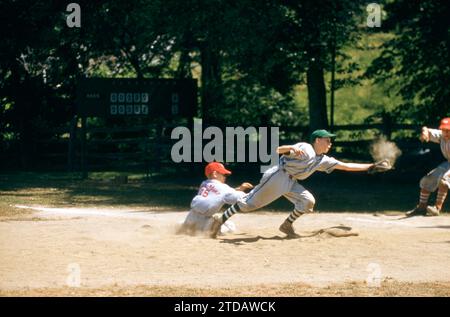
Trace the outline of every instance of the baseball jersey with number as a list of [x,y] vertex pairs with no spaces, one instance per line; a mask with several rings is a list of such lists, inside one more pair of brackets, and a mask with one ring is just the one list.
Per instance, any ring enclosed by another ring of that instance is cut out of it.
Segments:
[[316,171],[321,171],[331,173],[335,168],[341,162],[335,158],[324,155],[318,155],[317,156],[312,145],[308,143],[301,142],[294,145],[294,147],[303,151],[303,155],[295,155],[293,151],[280,157],[280,166],[290,175],[294,178],[299,180],[303,180],[307,178]]
[[226,204],[232,205],[245,195],[245,193],[241,191],[238,191],[226,184],[214,179],[209,179],[204,181],[203,181],[196,196],[193,199],[191,203],[191,210],[206,216],[211,216],[215,213],[219,212],[223,205]]
[[447,160],[450,161],[450,140],[445,140],[442,136],[442,131],[437,129],[429,129],[430,141],[436,143],[440,144],[440,146],[442,153]]

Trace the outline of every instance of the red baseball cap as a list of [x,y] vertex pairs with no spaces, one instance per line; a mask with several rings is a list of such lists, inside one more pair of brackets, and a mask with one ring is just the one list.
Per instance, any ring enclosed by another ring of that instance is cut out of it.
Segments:
[[439,128],[439,129],[443,129],[450,130],[450,118],[443,118],[441,121]]
[[205,173],[206,177],[209,177],[210,174],[215,171],[223,175],[230,175],[231,173],[231,171],[227,170],[222,163],[216,162],[210,162],[205,168]]

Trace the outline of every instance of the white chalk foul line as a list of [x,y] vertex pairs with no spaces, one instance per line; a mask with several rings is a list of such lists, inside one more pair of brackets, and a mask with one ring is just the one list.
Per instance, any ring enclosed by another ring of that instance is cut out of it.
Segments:
[[30,209],[34,210],[39,211],[45,215],[60,216],[87,216],[85,217],[94,216],[98,216],[116,218],[123,218],[146,219],[155,219],[161,216],[156,214],[147,212],[139,212],[128,210],[120,210],[114,211],[102,209],[88,208],[53,208],[49,207],[33,206],[16,205],[13,207],[24,209]]
[[412,224],[396,221],[378,220],[374,220],[361,218],[351,217],[347,217],[346,219],[348,220],[360,222],[371,223],[379,225],[390,225],[408,227],[415,227],[417,226]]

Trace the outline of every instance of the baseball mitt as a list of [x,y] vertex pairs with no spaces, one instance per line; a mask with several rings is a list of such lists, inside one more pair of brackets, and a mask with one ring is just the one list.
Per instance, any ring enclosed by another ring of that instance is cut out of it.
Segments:
[[373,166],[368,169],[368,173],[371,174],[385,172],[392,169],[392,165],[390,164],[389,160],[385,159],[374,163]]

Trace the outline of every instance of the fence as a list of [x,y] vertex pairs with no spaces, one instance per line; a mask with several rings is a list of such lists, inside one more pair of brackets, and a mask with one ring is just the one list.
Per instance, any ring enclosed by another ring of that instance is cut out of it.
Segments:
[[[86,173],[93,170],[133,170],[144,172],[149,175],[166,167],[190,169],[190,164],[177,164],[172,161],[170,155],[171,147],[177,140],[171,140],[170,135],[174,125],[152,124],[127,127],[88,127],[84,121],[80,126],[79,121],[72,121],[70,127],[46,131],[54,137],[35,141],[39,152],[36,159],[40,165],[52,169],[60,169],[72,171],[82,171]],[[378,134],[384,134],[389,140],[397,131],[410,131],[416,137],[408,139],[401,138],[394,140],[403,152],[421,147],[416,134],[420,129],[420,125],[396,124],[386,121],[382,124],[344,125],[336,125],[331,130],[336,133],[358,132],[362,133],[369,130],[377,131]],[[334,142],[334,146],[344,152],[363,152],[368,153],[368,148],[373,139],[361,139],[355,137],[346,139],[339,139]],[[307,139],[308,127],[302,126],[298,127],[280,127],[280,143],[285,144]],[[5,152],[0,155],[11,159],[18,154]]]

